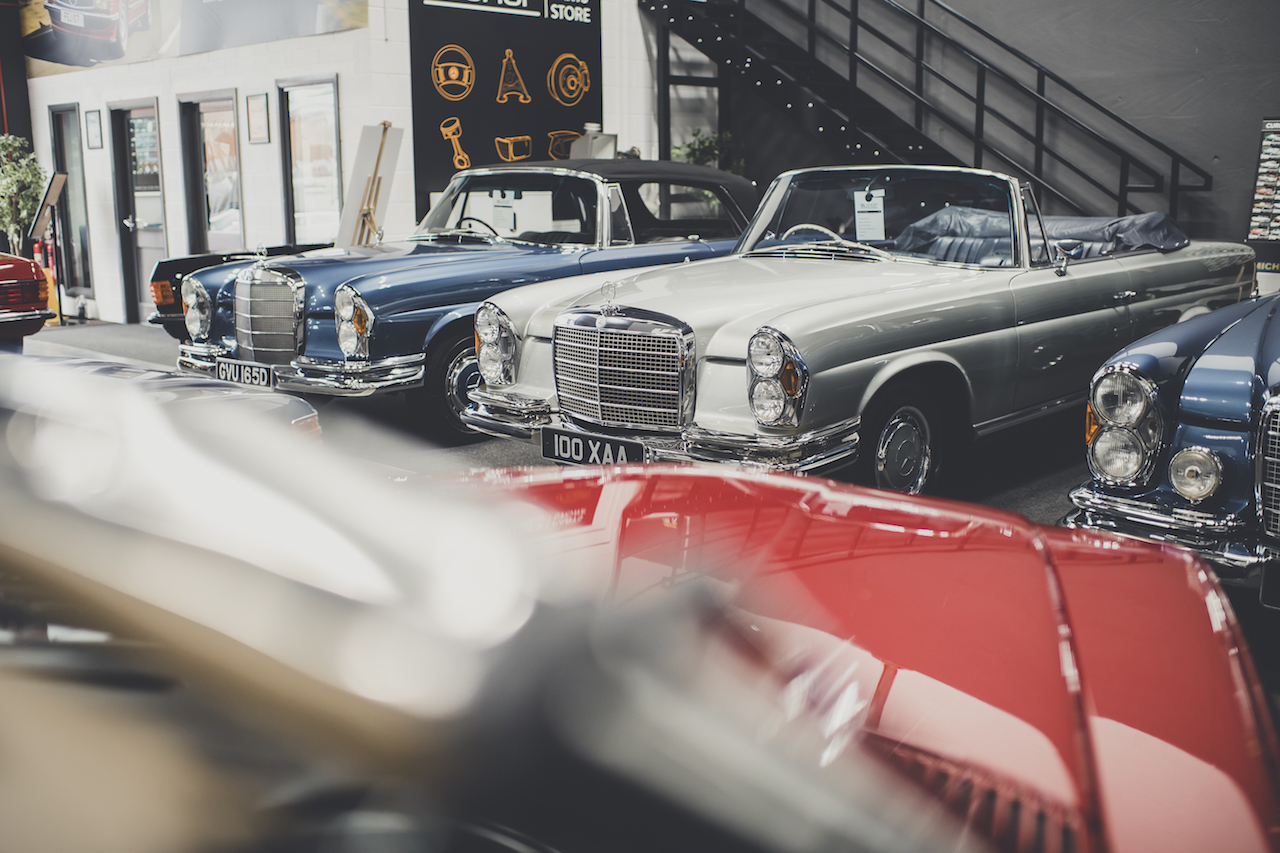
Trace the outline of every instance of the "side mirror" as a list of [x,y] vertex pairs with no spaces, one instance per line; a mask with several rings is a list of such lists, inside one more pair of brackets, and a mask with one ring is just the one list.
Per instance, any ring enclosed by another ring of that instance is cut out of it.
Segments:
[[1060,276],[1065,276],[1068,260],[1078,260],[1083,255],[1083,241],[1074,239],[1064,239],[1055,242],[1056,254],[1055,273]]

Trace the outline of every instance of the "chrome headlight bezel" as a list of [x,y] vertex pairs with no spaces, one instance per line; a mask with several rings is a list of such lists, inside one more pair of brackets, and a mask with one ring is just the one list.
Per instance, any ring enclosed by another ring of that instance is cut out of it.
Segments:
[[206,288],[194,279],[188,277],[183,279],[181,287],[182,308],[185,326],[193,341],[204,342],[208,339],[211,327],[213,305]]
[[[1090,413],[1097,418],[1097,431],[1090,437],[1086,457],[1092,476],[1107,485],[1129,487],[1145,485],[1150,479],[1156,463],[1164,447],[1164,422],[1156,385],[1132,365],[1120,363],[1106,366],[1096,374],[1090,387],[1089,400]],[[1099,458],[1099,452],[1104,449],[1098,442],[1105,440],[1132,440],[1139,452],[1139,465],[1118,470]],[[1115,407],[1110,407],[1105,398],[1106,388],[1122,385],[1137,400],[1125,406],[1129,413],[1123,416]]]
[[334,292],[334,317],[339,349],[348,360],[366,360],[369,355],[369,343],[372,336],[376,318],[371,308],[355,287],[348,284],[338,285]]
[[482,382],[487,386],[502,386],[515,384],[520,342],[514,325],[501,308],[490,302],[484,302],[477,309],[475,316],[475,344]]
[[[1222,485],[1224,474],[1224,467],[1217,455],[1209,449],[1201,446],[1184,447],[1176,452],[1170,460],[1168,474],[1170,485],[1185,499],[1194,504],[1203,502],[1213,496]],[[1194,470],[1198,473],[1193,475],[1189,473]]]
[[[747,390],[748,404],[758,424],[771,427],[798,427],[805,404],[809,382],[809,371],[798,349],[785,334],[769,326],[762,326],[749,340],[746,359],[748,377]],[[777,397],[779,390],[782,397],[780,406]]]

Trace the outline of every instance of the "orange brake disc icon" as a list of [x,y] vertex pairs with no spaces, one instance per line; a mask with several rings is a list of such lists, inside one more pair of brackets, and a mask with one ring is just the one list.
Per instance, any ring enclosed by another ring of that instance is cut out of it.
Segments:
[[559,56],[548,71],[547,80],[548,90],[552,97],[564,106],[575,106],[590,87],[590,78],[587,64],[571,53],[566,53]]

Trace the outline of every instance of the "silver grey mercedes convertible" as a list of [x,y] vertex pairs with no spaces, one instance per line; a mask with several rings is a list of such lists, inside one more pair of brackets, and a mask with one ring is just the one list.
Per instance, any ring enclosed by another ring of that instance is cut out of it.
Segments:
[[563,463],[662,461],[728,462],[792,471],[816,471],[854,464],[856,477],[881,487],[914,494],[928,487],[968,440],[1084,400],[1092,373],[1115,351],[1151,331],[1247,298],[1256,291],[1254,252],[1242,244],[1190,241],[1164,213],[1110,218],[1041,216],[1028,184],[994,172],[950,167],[828,167],[792,171],[776,178],[732,256],[661,269],[581,276],[508,290],[480,306],[474,318],[482,384],[471,392],[465,422],[488,434],[539,442],[545,457]]

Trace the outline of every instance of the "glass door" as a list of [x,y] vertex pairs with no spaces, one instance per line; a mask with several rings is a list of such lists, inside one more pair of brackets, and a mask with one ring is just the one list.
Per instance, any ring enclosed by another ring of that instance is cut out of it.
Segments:
[[339,225],[342,201],[336,81],[328,80],[323,82],[280,84],[286,210],[286,226],[289,243],[328,243],[335,239]]
[[154,308],[148,283],[151,269],[168,254],[162,188],[157,114],[155,106],[113,110],[113,144],[115,148],[117,211],[120,215],[122,263],[125,279],[126,322],[136,322],[147,317]]
[[53,156],[55,170],[67,174],[67,180],[57,206],[59,248],[57,280],[69,295],[93,298],[93,293],[89,259],[89,236],[83,151],[79,123],[79,114],[76,106],[51,108]]
[[182,111],[184,155],[189,216],[190,251],[194,253],[235,251],[245,247],[241,201],[240,170],[234,95],[230,98],[179,104]]

